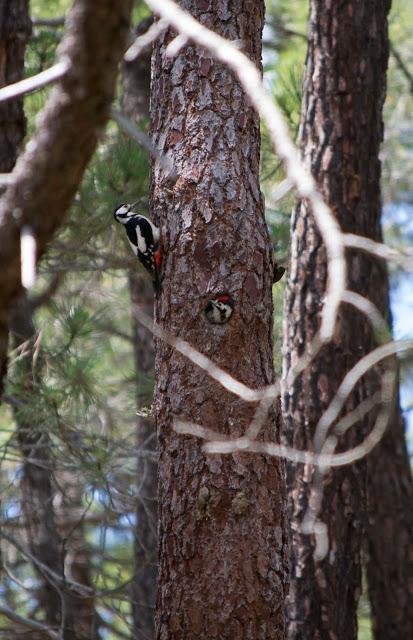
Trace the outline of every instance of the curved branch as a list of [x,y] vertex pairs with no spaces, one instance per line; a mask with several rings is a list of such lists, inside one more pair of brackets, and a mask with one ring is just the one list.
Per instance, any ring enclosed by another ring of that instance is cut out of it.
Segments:
[[40,632],[44,634],[53,640],[59,640],[59,634],[52,630],[48,626],[34,620],[21,616],[13,611],[11,608],[6,605],[2,604],[0,606],[0,615],[4,615],[12,621],[17,623],[29,629]]

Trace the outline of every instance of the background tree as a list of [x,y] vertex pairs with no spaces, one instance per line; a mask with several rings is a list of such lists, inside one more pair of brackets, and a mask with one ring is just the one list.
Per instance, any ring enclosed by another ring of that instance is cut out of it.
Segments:
[[[95,628],[109,640],[147,634],[152,613],[146,605],[151,602],[145,576],[151,577],[153,566],[148,560],[146,535],[154,532],[145,521],[152,505],[149,477],[145,472],[153,465],[153,418],[149,409],[152,381],[149,373],[151,351],[144,328],[135,320],[131,331],[131,288],[138,312],[144,302],[141,288],[147,289],[148,312],[151,313],[151,288],[112,217],[113,208],[121,202],[141,198],[140,211],[147,212],[148,166],[143,153],[111,124],[100,131],[99,145],[78,190],[68,216],[39,264],[38,281],[30,296],[35,331],[32,349],[30,344],[14,350],[10,344],[8,385],[0,412],[2,570],[0,575],[0,636],[8,639],[53,635],[53,628],[46,624],[45,609],[39,606],[43,577],[35,571],[29,546],[29,530],[22,508],[22,470],[26,462],[17,439],[18,412],[12,413],[13,399],[23,400],[21,418],[43,436],[36,453],[47,453],[49,460],[41,462],[45,477],[49,477],[54,506],[45,524],[56,526],[58,547],[65,552],[66,587],[76,598],[76,607],[89,606],[97,611]],[[268,2],[269,17],[263,41],[267,44],[264,59],[267,87],[271,82],[294,135],[298,125],[305,40],[306,4],[303,0]],[[405,78],[398,66],[393,65],[386,112],[387,134],[384,148],[386,202],[409,197],[408,92]],[[64,14],[71,0],[32,0],[34,32],[27,51],[25,73],[29,75],[50,67],[63,34]],[[285,257],[292,198],[288,195],[280,200],[279,192],[285,191],[284,171],[267,143],[268,134],[264,126],[261,174],[266,197],[266,221],[270,224],[271,240]],[[121,108],[129,109],[123,97],[135,90],[130,114],[133,119],[149,96],[146,90],[149,49],[130,66],[132,84],[122,82]],[[409,65],[408,9],[396,6],[393,14],[394,37],[405,64]],[[397,246],[409,237],[408,215],[402,228],[399,223],[408,210],[389,211],[385,218],[387,236]],[[29,133],[33,133],[35,116],[43,107],[49,93],[48,88],[25,97]],[[280,370],[278,326],[280,323],[283,280],[273,288],[275,311],[275,365]],[[140,23],[149,14],[141,2],[135,2],[133,20]],[[216,77],[216,65],[198,79],[202,87],[209,86],[209,73]],[[209,502],[203,489],[200,496],[200,513]],[[79,591],[71,581],[81,582],[92,590]],[[234,508],[243,510],[243,495],[237,496]],[[402,337],[401,315],[397,313],[397,336]],[[397,281],[408,286],[392,268],[393,287]],[[25,363],[30,376],[21,375]],[[361,631],[359,640],[371,637]],[[225,29],[225,12],[220,14]]]
[[[157,557],[157,466],[155,458],[156,454],[156,432],[152,416],[142,414],[138,416],[136,428],[136,447],[153,453],[153,458],[137,456],[137,482],[140,488],[137,498],[135,540],[135,572],[132,590],[132,599],[134,634],[136,638],[148,639],[154,637],[154,614],[156,595]],[[154,346],[152,333],[138,321],[133,314],[135,309],[142,311],[151,318],[153,311],[154,294],[151,281],[145,274],[136,273],[136,269],[131,269],[129,277],[132,312],[133,337],[136,377],[137,406],[151,406],[153,391],[154,361]],[[150,79],[151,73],[151,48],[147,47],[135,60],[123,64],[121,81],[122,87],[121,105],[123,113],[133,122],[145,125],[149,119]],[[134,30],[134,36],[137,37],[145,33],[153,23],[153,15],[140,22]]]
[[[401,637],[411,625],[405,586],[408,568],[405,559],[411,533],[407,505],[412,492],[408,461],[404,445],[402,421],[396,408],[391,430],[369,460],[369,470],[378,470],[368,476],[366,464],[360,463],[330,473],[324,481],[323,506],[320,518],[328,527],[329,555],[317,564],[313,559],[314,542],[299,529],[308,506],[309,488],[313,474],[305,467],[290,467],[290,512],[294,520],[292,545],[293,569],[289,603],[289,638],[326,637],[357,638],[356,612],[361,583],[361,553],[363,528],[366,524],[370,548],[369,574],[370,592],[381,591],[373,596],[373,617],[376,637]],[[382,114],[388,53],[387,24],[388,3],[346,3],[328,8],[316,1],[311,3],[308,50],[304,85],[300,141],[305,159],[343,230],[380,240],[380,167],[378,156],[382,133]],[[288,389],[284,397],[288,441],[299,448],[307,448],[314,437],[313,428],[334,395],[341,379],[362,354],[372,350],[374,338],[365,319],[347,307],[341,310],[339,323],[333,343],[325,348],[293,389]],[[291,266],[285,308],[285,334],[284,341],[285,377],[318,331],[318,313],[326,282],[326,259],[325,250],[306,202],[300,201],[293,216]],[[383,264],[352,251],[348,256],[349,274],[348,288],[368,297],[388,316],[388,280]],[[372,375],[364,378],[347,404],[347,410],[358,405],[362,399],[372,395],[378,385]],[[355,445],[372,427],[372,415],[356,425],[341,446]],[[383,538],[386,519],[394,517],[393,543],[386,543]],[[379,553],[385,566],[398,566],[397,574],[390,576],[384,567],[372,569]],[[390,457],[401,473],[389,475],[383,470]],[[367,485],[369,489],[369,523],[365,518]],[[399,593],[398,606],[391,603],[392,593]],[[378,612],[379,606],[387,612],[381,617]]]

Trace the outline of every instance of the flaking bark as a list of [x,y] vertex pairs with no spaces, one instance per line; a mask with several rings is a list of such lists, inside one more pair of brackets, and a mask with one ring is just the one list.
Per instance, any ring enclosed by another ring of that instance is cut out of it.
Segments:
[[[191,343],[236,377],[255,389],[274,381],[272,354],[271,246],[263,212],[263,202],[259,187],[259,122],[240,87],[226,68],[192,45],[185,46],[174,60],[166,57],[165,48],[176,34],[168,32],[154,49],[152,73],[151,117],[154,139],[160,150],[171,154],[180,178],[171,192],[157,164],[152,175],[152,211],[161,226],[165,256],[163,289],[155,309],[159,325]],[[284,601],[286,586],[286,542],[284,512],[284,465],[280,461],[242,452],[225,457],[204,455],[199,439],[175,434],[172,424],[175,415],[231,435],[243,434],[256,408],[225,391],[203,371],[157,340],[155,406],[160,454],[159,469],[159,582],[157,602],[157,639],[280,639],[284,637]],[[187,1],[180,3],[206,25],[231,40],[241,40],[247,54],[260,66],[263,2]],[[236,303],[232,320],[221,326],[209,324],[203,314],[209,299],[227,291]],[[261,435],[271,440],[277,436],[277,408],[273,408]]]
[[[328,524],[329,553],[323,562],[315,563],[313,540],[300,532],[300,524],[308,503],[308,490],[312,477],[311,468],[289,465],[290,511],[292,518],[292,581],[289,598],[289,639],[326,639],[354,640],[357,636],[357,607],[361,586],[361,552],[367,505],[367,485],[370,505],[369,542],[371,556],[369,580],[374,592],[373,615],[377,639],[407,637],[411,624],[403,582],[408,570],[405,563],[411,526],[405,513],[411,485],[399,414],[397,407],[393,427],[369,459],[328,474],[324,484],[323,510],[319,517]],[[312,0],[309,27],[309,46],[305,73],[300,138],[304,159],[344,231],[381,240],[380,217],[380,164],[378,155],[383,132],[382,115],[388,55],[387,17],[391,2],[371,0],[328,3]],[[375,345],[369,323],[357,312],[343,305],[332,344],[325,348],[294,388],[284,395],[287,441],[300,449],[310,448],[314,426],[332,398],[346,372]],[[326,254],[306,201],[296,206],[292,223],[291,265],[285,307],[284,346],[284,372],[285,376],[318,330],[326,280]],[[349,288],[371,299],[387,315],[388,279],[385,265],[357,252],[348,252]],[[353,408],[378,388],[378,375],[372,373],[363,379],[347,402],[346,410]],[[372,429],[371,415],[353,427],[340,446],[350,448]],[[400,598],[399,611],[391,593],[394,588]],[[402,474],[390,473],[392,459]],[[393,563],[397,566],[397,575],[388,570]],[[385,522],[390,518],[394,523],[389,529]],[[377,483],[380,473],[385,476]]]

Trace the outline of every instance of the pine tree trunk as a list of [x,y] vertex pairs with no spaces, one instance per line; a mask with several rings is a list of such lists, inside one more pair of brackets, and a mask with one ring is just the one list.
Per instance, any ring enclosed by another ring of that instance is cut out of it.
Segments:
[[[377,633],[377,638],[405,637],[407,595],[402,594],[397,613],[391,590],[400,594],[404,589],[406,547],[409,530],[405,513],[409,474],[399,415],[395,415],[393,427],[369,460],[329,473],[324,482],[324,496],[321,520],[327,523],[330,551],[324,561],[316,563],[313,558],[313,540],[300,532],[300,523],[308,505],[308,491],[312,476],[311,468],[290,465],[288,475],[290,494],[290,513],[293,519],[292,581],[289,598],[289,639],[335,638],[352,640],[357,637],[357,604],[361,586],[360,554],[366,511],[366,487],[369,486],[370,517],[369,538],[372,561],[369,565],[370,592],[375,594],[373,613],[378,625],[378,609],[383,606],[389,614],[388,625],[394,625],[395,617],[404,618],[404,629],[400,625],[395,636]],[[382,110],[388,54],[387,18],[390,2],[368,0],[326,4],[318,0],[312,0],[309,28],[309,46],[305,72],[300,141],[304,158],[343,230],[380,240],[380,164],[378,156],[382,133]],[[284,395],[287,441],[300,448],[309,448],[314,426],[332,398],[346,372],[374,345],[371,328],[359,313],[343,305],[333,343],[324,349],[310,369],[302,375],[298,384]],[[291,266],[285,306],[284,376],[317,332],[326,279],[326,260],[325,251],[306,202],[297,204],[292,223]],[[348,252],[349,277],[348,288],[368,297],[386,314],[388,295],[388,277],[384,265],[357,252]],[[347,402],[346,410],[356,406],[377,388],[378,380],[372,375],[363,379]],[[340,446],[352,447],[371,429],[371,417],[355,425]],[[398,566],[392,577],[389,570],[378,577],[383,565],[372,566],[379,555],[387,566]],[[394,519],[393,540],[383,531],[389,518]],[[400,476],[390,472],[392,464],[401,470]],[[400,527],[400,537],[396,535],[395,527]]]
[[367,579],[372,612],[373,634],[375,640],[395,640],[413,637],[413,515],[413,490],[412,477],[406,445],[403,421],[398,404],[397,410],[388,430],[383,439],[368,458],[368,508],[367,531]]
[[[139,640],[148,640],[154,637],[154,613],[156,593],[157,563],[156,553],[157,547],[157,461],[146,456],[140,457],[138,452],[137,471],[137,481],[139,489],[136,511],[137,518],[134,547],[135,563],[135,574],[132,590],[132,603],[134,627],[134,639]],[[150,404],[151,393],[146,388],[154,371],[154,348],[152,334],[133,318],[134,347],[137,382],[137,403],[139,407],[145,404]],[[130,278],[132,310],[137,307],[151,317],[153,311],[153,291],[150,279],[140,274]],[[136,436],[136,448],[156,453],[156,434],[153,420],[140,416],[137,421]]]
[[[22,80],[24,69],[24,58],[26,45],[31,33],[31,22],[29,14],[29,5],[28,0],[0,0],[0,87]],[[26,122],[23,107],[23,99],[19,98],[5,103],[0,103],[0,173],[10,172],[14,166],[21,145],[26,132]]]
[[[21,80],[23,76],[26,45],[31,33],[31,23],[29,12],[28,0],[0,0],[0,88]],[[26,121],[23,108],[23,98],[0,104],[0,173],[8,173],[13,169],[18,153],[26,132]],[[0,333],[0,353],[7,353],[8,336],[7,332]],[[0,361],[0,394],[3,390],[3,384],[7,367],[7,361]]]
[[[134,546],[135,573],[131,591],[134,632],[134,639],[139,640],[151,640],[155,635],[154,617],[157,571],[157,464],[155,459],[147,456],[141,457],[138,452],[137,467],[137,482],[139,489],[136,510],[136,526]],[[151,72],[151,52],[149,48],[132,63],[124,63],[122,69],[122,89],[121,104],[123,113],[134,122],[149,117],[150,78]],[[135,364],[137,407],[151,404],[153,391],[151,382],[154,374],[154,346],[152,333],[138,322],[132,315],[133,337]],[[154,293],[150,278],[145,274],[132,272],[129,277],[132,314],[136,308],[145,312],[150,318],[153,314]],[[138,416],[136,427],[136,448],[152,452],[156,456],[156,432],[152,419]],[[147,31],[154,19],[150,17],[138,24],[134,31],[136,37]]]
[[[36,333],[31,310],[26,294],[19,297],[11,323],[14,347],[18,348],[25,344],[27,355],[17,363],[14,381],[16,386],[15,417],[17,428],[17,436],[23,460],[23,466],[21,484],[21,504],[27,538],[32,556],[62,579],[64,562],[62,540],[57,530],[55,509],[53,503],[55,492],[52,482],[54,463],[51,457],[49,432],[44,427],[41,417],[41,407],[37,408],[40,416],[34,419],[27,409],[27,403],[31,401],[36,393],[36,382],[41,374],[42,356],[33,368]],[[46,573],[34,565],[39,579],[39,587],[36,594],[39,606],[44,611],[45,623],[55,630],[61,626],[65,640],[75,640],[73,609],[70,596]],[[62,622],[62,611],[64,611],[64,621]]]
[[[170,152],[180,177],[171,192],[157,164],[152,174],[152,202],[154,217],[161,225],[165,258],[163,288],[156,306],[158,326],[188,341],[237,378],[256,389],[274,381],[272,346],[271,249],[259,185],[259,122],[240,87],[226,68],[192,45],[185,46],[173,60],[165,56],[165,48],[176,34],[168,31],[155,47],[152,68],[151,120],[154,138],[161,152]],[[159,581],[157,603],[157,636],[158,640],[258,638],[272,640],[284,638],[284,600],[286,588],[286,551],[284,466],[281,461],[242,452],[223,457],[204,454],[200,440],[175,433],[172,420],[177,416],[233,436],[243,434],[256,409],[223,389],[203,371],[161,341],[157,339],[155,404],[159,450]],[[206,25],[229,39],[240,39],[247,54],[260,66],[264,3],[185,0],[181,4]],[[229,293],[235,302],[233,317],[224,325],[210,324],[203,313],[209,300],[222,293]],[[271,440],[277,436],[277,408],[272,409],[261,436]]]

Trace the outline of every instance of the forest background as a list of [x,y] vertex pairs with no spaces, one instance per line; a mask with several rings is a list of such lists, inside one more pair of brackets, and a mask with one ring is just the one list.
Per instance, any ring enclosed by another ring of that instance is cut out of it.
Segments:
[[[96,602],[102,639],[129,638],[131,616],[140,614],[131,604],[130,585],[140,580],[135,574],[137,513],[140,503],[143,463],[149,468],[153,459],[154,437],[150,408],[153,386],[151,339],[134,320],[130,303],[145,295],[147,311],[152,307],[146,274],[141,271],[113,221],[112,212],[119,203],[141,199],[142,211],[148,211],[149,163],[147,152],[124,134],[112,120],[107,127],[64,224],[41,261],[37,283],[31,295],[31,314],[34,334],[35,384],[26,388],[22,366],[25,345],[15,344],[10,353],[9,375],[0,417],[2,527],[24,538],[25,521],[20,488],[22,449],[15,426],[36,421],[49,436],[48,450],[61,493],[55,505],[59,526],[70,540],[79,539],[69,551],[76,565],[71,575],[88,575],[82,582],[95,585],[100,594]],[[409,74],[413,61],[413,8],[407,2],[393,2],[389,25],[392,44],[385,109],[385,135],[382,149],[383,177],[383,223],[386,241],[394,247],[405,248],[413,239],[413,195],[411,181],[413,166],[413,128],[411,122],[413,102],[413,76]],[[306,51],[307,3],[301,0],[267,1],[267,22],[263,36],[264,81],[284,112],[294,139],[298,132],[302,78]],[[279,263],[288,262],[290,219],[294,198],[290,193],[278,200],[273,188],[284,179],[283,168],[271,151],[265,126],[262,135],[261,185],[267,201],[266,216]],[[24,74],[28,77],[52,66],[64,24],[55,18],[64,16],[71,3],[34,0],[29,4],[34,27],[27,48]],[[26,618],[36,618],[38,580],[36,572],[12,543],[3,551],[6,569],[1,575],[0,594],[7,606]],[[395,338],[405,338],[413,333],[413,275],[391,268],[391,297]],[[401,373],[401,402],[410,443],[413,429],[413,394],[411,365],[407,362]],[[274,330],[276,371],[281,372],[281,316],[284,280],[273,286],[275,317]],[[25,97],[24,106],[27,122],[27,138],[33,133],[36,116],[44,105],[50,89],[43,89]],[[118,88],[117,107],[128,113],[131,88],[125,66]],[[367,600],[361,598],[359,639],[371,639]],[[149,15],[148,7],[136,1],[132,24],[141,25]],[[15,628],[8,617],[0,615],[0,633],[12,639]],[[142,129],[148,122],[143,112],[138,113]],[[142,424],[148,436],[142,440]]]

